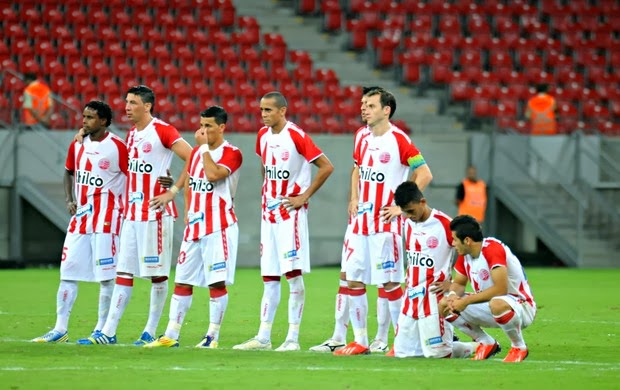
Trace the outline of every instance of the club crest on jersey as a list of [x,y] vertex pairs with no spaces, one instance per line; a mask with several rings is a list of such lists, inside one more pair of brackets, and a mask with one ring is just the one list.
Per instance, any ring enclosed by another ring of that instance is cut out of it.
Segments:
[[105,170],[109,169],[110,165],[111,165],[109,160],[104,158],[103,157],[100,161],[99,159],[98,165],[100,169]]
[[98,187],[103,187],[105,181],[99,176],[93,175],[92,172],[88,171],[81,170],[77,170],[75,176],[75,180],[76,184],[83,185]]
[[479,273],[480,278],[485,281],[489,279],[490,275],[488,271],[486,269],[482,269]]
[[391,159],[391,155],[387,152],[382,152],[379,157],[379,161],[384,164],[388,163]]
[[434,267],[434,259],[420,252],[414,251],[406,251],[406,255],[408,267],[423,267],[430,268]]
[[203,193],[213,192],[214,188],[214,187],[213,183],[209,182],[209,181],[202,178],[196,178],[190,177],[189,180],[189,187],[193,190],[191,191]]
[[380,172],[378,172],[371,167],[365,167],[361,166],[359,167],[360,175],[360,179],[364,181],[375,182],[381,183],[385,181],[385,177],[384,173]]
[[437,247],[439,243],[438,239],[436,237],[432,236],[431,236],[427,238],[426,244],[429,248],[433,249]]
[[133,158],[129,160],[128,170],[131,172],[136,173],[151,173],[153,169],[153,166],[149,163],[143,161],[137,158]]
[[265,165],[265,177],[270,180],[287,180],[290,176],[290,172],[287,170],[283,169],[279,169],[275,166],[271,165]]
[[144,200],[144,196],[143,192],[130,192],[129,195],[128,200],[130,204],[137,202],[141,202]]
[[198,223],[204,221],[205,217],[205,216],[204,212],[189,212],[188,215],[188,224],[190,225]]
[[395,267],[395,262],[393,261],[384,261],[386,262],[381,262],[376,264],[376,269],[379,270],[394,269]]
[[152,151],[152,144],[149,142],[145,142],[142,146],[142,150],[144,153],[148,153]]
[[371,213],[373,210],[374,206],[372,202],[363,202],[358,204],[358,215],[360,215],[366,213]]
[[287,150],[283,150],[281,153],[281,158],[283,161],[287,161],[289,159],[290,155],[289,151]]
[[426,294],[426,289],[423,285],[419,285],[419,286],[412,287],[408,287],[407,290],[407,295],[409,299],[420,298],[424,297]]
[[92,204],[87,204],[85,205],[79,206],[76,211],[75,217],[81,217],[93,213],[93,209],[94,209]]
[[219,270],[226,269],[226,262],[219,262],[212,265],[209,265],[209,271],[215,271]]

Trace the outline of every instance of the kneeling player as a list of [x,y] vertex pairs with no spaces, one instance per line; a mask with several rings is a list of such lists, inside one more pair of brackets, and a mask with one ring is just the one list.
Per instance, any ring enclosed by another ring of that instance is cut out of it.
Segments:
[[210,291],[210,323],[206,335],[195,347],[202,348],[216,348],[218,344],[220,327],[227,307],[228,297],[226,286],[234,283],[238,240],[238,225],[233,206],[242,158],[241,151],[226,141],[223,135],[226,126],[227,112],[219,106],[211,106],[201,113],[201,127],[196,131],[195,136],[198,146],[193,149],[191,156],[186,165],[186,170],[189,176],[186,186],[186,226],[176,269],[175,289],[171,300],[169,321],[165,334],[144,347],[175,347],[179,345],[178,340],[183,320],[192,303],[193,286],[208,287]]
[[[452,324],[479,343],[474,359],[479,360],[487,359],[501,350],[496,340],[484,331],[481,327],[500,327],[511,341],[512,347],[503,362],[520,362],[528,356],[528,350],[523,338],[521,330],[527,327],[532,323],[536,313],[536,304],[524,271],[518,259],[505,244],[492,237],[484,238],[479,223],[470,215],[462,215],[455,218],[450,224],[455,247],[459,256],[455,265],[456,274],[449,292],[440,303],[440,310]],[[474,294],[464,294],[465,286],[469,280],[474,290]]]
[[454,341],[452,328],[440,315],[438,304],[443,295],[441,291],[433,288],[433,284],[441,283],[450,278],[450,266],[452,254],[452,237],[449,229],[450,217],[438,210],[432,209],[427,205],[426,200],[416,184],[408,181],[399,185],[395,192],[395,202],[407,217],[404,230],[407,263],[406,280],[406,293],[402,311],[399,317],[394,344],[394,357],[413,357],[420,356],[438,358],[453,358],[469,357],[475,350],[477,343],[466,343]]

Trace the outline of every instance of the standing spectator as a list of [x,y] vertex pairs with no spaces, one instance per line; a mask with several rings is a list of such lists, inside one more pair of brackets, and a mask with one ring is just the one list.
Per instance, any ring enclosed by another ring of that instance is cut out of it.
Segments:
[[554,97],[548,94],[548,84],[539,84],[536,88],[537,94],[528,100],[527,107],[525,113],[526,118],[530,119],[531,131],[531,135],[553,135],[557,134],[556,114],[557,107],[556,102]]
[[50,88],[33,73],[25,73],[24,80],[27,85],[23,94],[23,123],[27,126],[32,126],[38,124],[49,127],[51,123],[51,117],[53,109],[53,102]]
[[473,164],[467,167],[466,176],[461,183],[457,186],[455,199],[455,203],[458,208],[458,215],[471,215],[482,225],[485,219],[485,216],[487,204],[487,187],[485,182],[477,177],[477,169]]
[[187,175],[184,171],[167,193],[156,177],[165,175],[169,170],[174,153],[184,161],[189,158],[192,148],[180,135],[176,128],[151,115],[155,102],[155,96],[152,90],[144,85],[129,88],[126,97],[126,112],[129,119],[134,125],[127,134],[127,145],[129,157],[127,188],[125,195],[125,219],[121,232],[121,242],[116,282],[112,298],[114,304],[102,329],[88,338],[77,340],[81,344],[116,344],[116,329],[133,292],[134,276],[148,279],[152,281],[149,314],[145,329],[134,344],[140,346],[155,340],[155,334],[167,297],[173,238],[173,222],[177,214],[175,205],[171,201],[184,185]]
[[[440,302],[440,313],[457,328],[479,343],[473,360],[482,360],[487,359],[501,351],[500,345],[494,338],[484,331],[482,327],[501,328],[511,341],[511,349],[503,361],[508,362],[520,362],[528,356],[528,350],[521,331],[533,323],[536,313],[536,304],[526,275],[517,257],[511,252],[510,248],[497,239],[490,237],[484,238],[479,224],[473,217],[465,215],[456,217],[450,224],[454,245],[459,256],[454,267],[456,272],[450,290]],[[465,287],[469,281],[474,292],[470,294],[465,294]]]
[[396,102],[393,94],[381,88],[369,90],[362,105],[362,116],[368,124],[355,134],[353,159],[355,163],[351,183],[359,183],[352,190],[350,204],[358,206],[353,221],[353,233],[349,238],[348,250],[352,252],[345,266],[349,292],[349,306],[350,319],[354,328],[355,340],[344,348],[333,353],[337,355],[352,355],[369,353],[367,326],[368,303],[366,293],[366,284],[380,285],[384,288],[392,323],[396,325],[400,311],[403,294],[401,284],[404,280],[404,271],[402,255],[402,221],[400,208],[394,205],[394,192],[399,184],[408,179],[417,183],[419,188],[424,189],[432,179],[432,174],[422,155],[412,142],[406,133],[389,122],[390,114],[396,110]]
[[112,112],[108,105],[99,101],[92,101],[86,104],[83,113],[83,126],[81,130],[85,137],[83,143],[73,141],[69,148],[65,165],[64,184],[67,211],[72,215],[63,247],[60,271],[61,282],[57,293],[57,317],[55,327],[43,336],[35,338],[32,342],[53,343],[68,341],[68,325],[70,314],[78,292],[78,281],[100,282],[98,320],[95,330],[102,329],[109,310],[114,285],[113,280],[116,273],[117,255],[122,217],[122,196],[124,192],[128,166],[128,159],[126,145],[119,137],[107,131],[107,127],[111,124]]
[[228,116],[225,110],[218,106],[211,106],[200,114],[200,128],[194,133],[197,144],[183,169],[189,174],[186,182],[185,233],[178,258],[174,293],[171,298],[169,322],[164,335],[144,347],[177,347],[183,320],[192,304],[193,286],[208,287],[210,294],[210,323],[207,333],[196,347],[203,348],[217,348],[220,328],[228,303],[228,295],[226,286],[234,283],[239,231],[233,206],[242,160],[241,151],[223,138]]
[[[280,301],[280,283],[281,275],[285,276],[289,284],[290,292],[288,304],[289,329],[285,342],[275,351],[292,351],[300,349],[298,338],[305,299],[305,291],[302,273],[310,273],[310,260],[307,218],[308,202],[311,197],[323,184],[333,171],[333,166],[329,160],[306,133],[296,125],[286,120],[287,102],[281,92],[269,92],[261,99],[260,106],[264,126],[258,131],[256,152],[262,160],[264,180],[262,189],[261,252],[261,273],[264,284],[264,291],[261,304],[261,323],[257,336],[232,348],[242,350],[271,349],[271,330],[276,311]],[[318,173],[312,179],[311,164],[318,166]]]

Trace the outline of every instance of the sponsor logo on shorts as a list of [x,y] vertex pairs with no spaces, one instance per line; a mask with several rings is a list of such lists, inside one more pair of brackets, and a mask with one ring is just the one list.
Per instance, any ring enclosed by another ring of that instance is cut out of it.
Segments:
[[366,213],[371,213],[374,207],[372,202],[363,202],[358,205],[358,215],[360,215]]
[[418,286],[414,287],[408,287],[407,290],[407,295],[409,299],[421,298],[425,296],[426,292],[426,288],[423,286]]
[[160,263],[159,256],[146,256],[143,258],[143,262],[146,263]]
[[279,208],[282,202],[282,200],[280,199],[268,199],[267,202],[266,207],[267,205],[267,210],[271,211],[276,209]]
[[144,193],[142,192],[132,192],[130,193],[129,194],[129,203],[142,202],[144,199]]
[[189,212],[188,215],[188,224],[190,225],[198,223],[204,221],[205,217],[205,216],[204,212]]
[[395,267],[395,262],[393,261],[385,261],[387,262],[377,263],[376,268],[378,270],[394,269]]
[[426,340],[425,341],[425,345],[430,346],[443,343],[443,340],[441,336],[435,336],[437,337],[430,338]]
[[297,257],[297,250],[290,250],[292,251],[285,252],[283,256],[284,259],[289,259]]
[[114,263],[114,258],[110,257],[111,258],[106,258],[98,259],[96,263],[100,266],[109,265]]
[[79,206],[76,211],[75,217],[81,217],[93,213],[93,205],[91,204],[87,204],[85,205]]
[[215,271],[225,269],[226,267],[226,262],[220,262],[209,266],[209,270],[211,271]]

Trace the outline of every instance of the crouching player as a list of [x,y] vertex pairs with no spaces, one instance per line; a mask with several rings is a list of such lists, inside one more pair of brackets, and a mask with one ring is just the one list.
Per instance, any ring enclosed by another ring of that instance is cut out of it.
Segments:
[[210,292],[210,324],[206,334],[196,347],[201,348],[214,348],[218,347],[219,331],[228,303],[227,285],[233,284],[236,264],[238,237],[238,227],[233,205],[242,159],[241,151],[226,141],[223,134],[226,126],[227,112],[220,106],[211,106],[201,113],[200,126],[195,135],[198,146],[194,148],[185,168],[189,176],[186,183],[186,209],[185,218],[186,226],[176,269],[175,289],[171,299],[169,321],[165,334],[144,347],[176,347],[184,318],[192,303],[193,286],[208,287]]
[[[484,331],[481,327],[500,327],[511,341],[511,349],[503,361],[508,362],[520,362],[528,356],[528,350],[521,332],[533,322],[536,312],[536,304],[524,271],[518,259],[505,244],[492,237],[484,238],[479,223],[470,215],[462,215],[455,218],[450,224],[454,245],[459,256],[455,265],[456,274],[449,292],[440,303],[440,310],[452,324],[479,343],[474,360],[487,359],[501,350],[497,341]],[[474,290],[474,294],[464,294],[465,286],[469,280]]]
[[396,205],[400,207],[406,217],[404,229],[407,265],[406,276],[406,292],[401,314],[399,316],[393,351],[395,357],[409,357],[458,358],[469,357],[476,349],[478,343],[453,341],[453,329],[440,314],[439,303],[443,296],[443,289],[437,286],[450,278],[453,239],[450,230],[450,217],[438,210],[430,208],[417,185],[413,182],[408,181],[398,185],[394,196]]

